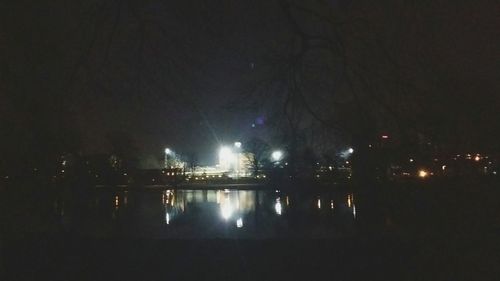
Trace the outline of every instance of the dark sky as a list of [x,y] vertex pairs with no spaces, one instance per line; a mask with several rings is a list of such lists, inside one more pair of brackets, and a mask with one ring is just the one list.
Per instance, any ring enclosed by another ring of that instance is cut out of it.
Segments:
[[[114,131],[125,131],[135,139],[142,152],[153,153],[168,145],[181,151],[197,151],[202,161],[210,161],[219,143],[245,139],[258,131],[262,134],[272,131],[269,124],[280,123],[272,117],[277,108],[253,95],[249,95],[263,69],[269,67],[268,55],[285,48],[289,44],[290,28],[277,1],[70,1],[59,0],[40,3],[33,1],[16,1],[0,4],[0,61],[2,65],[2,102],[8,118],[23,119],[15,114],[25,114],[35,108],[44,116],[59,106],[65,107],[71,123],[82,135],[84,151],[101,152],[107,149],[107,133]],[[446,100],[454,97],[472,106],[463,118],[485,114],[477,122],[492,121],[500,106],[499,99],[498,16],[499,6],[492,1],[416,1],[372,3],[368,1],[328,1],[329,7],[347,18],[365,17],[370,23],[366,30],[353,29],[360,37],[374,33],[401,62],[420,63],[419,71],[434,78],[421,83]],[[257,117],[265,117],[265,124],[251,128]],[[356,42],[356,34],[346,33],[352,42]],[[482,133],[499,128],[483,126]],[[455,111],[447,111],[447,105],[443,105],[443,111],[456,115]],[[416,81],[422,78],[408,77]]]

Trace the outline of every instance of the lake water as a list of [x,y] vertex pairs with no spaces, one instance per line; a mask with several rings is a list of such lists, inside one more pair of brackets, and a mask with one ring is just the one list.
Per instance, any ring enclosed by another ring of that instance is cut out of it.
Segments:
[[321,238],[347,234],[354,232],[357,213],[357,198],[354,192],[344,191],[286,192],[279,190],[242,190],[230,189],[192,190],[158,189],[120,190],[99,188],[78,203],[66,200],[60,200],[53,205],[59,214],[60,223],[64,229],[94,236],[132,236],[154,238],[260,238],[293,237]]

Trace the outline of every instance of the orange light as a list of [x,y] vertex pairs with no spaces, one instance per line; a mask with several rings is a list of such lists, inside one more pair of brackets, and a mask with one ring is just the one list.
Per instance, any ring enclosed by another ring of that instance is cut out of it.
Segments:
[[425,178],[429,176],[429,173],[428,172],[424,170],[420,170],[418,173],[418,176],[422,178]]

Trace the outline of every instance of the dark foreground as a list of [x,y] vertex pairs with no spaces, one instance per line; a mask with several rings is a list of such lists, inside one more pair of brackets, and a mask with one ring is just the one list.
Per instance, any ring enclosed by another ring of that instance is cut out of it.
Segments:
[[[331,219],[325,212],[303,217],[312,222],[307,224],[301,220],[278,230],[277,234],[263,239],[253,239],[249,237],[189,239],[161,239],[144,235],[135,236],[112,231],[95,235],[78,227],[60,230],[30,222],[33,226],[26,228],[20,226],[27,220],[26,214],[41,218],[39,214],[6,208],[10,203],[2,197],[2,236],[0,248],[0,280],[500,280],[500,187],[494,182],[477,183],[460,181],[455,183],[399,186],[389,186],[376,192],[355,192],[358,206],[357,218],[351,223],[347,223],[343,213]],[[309,227],[320,225],[325,228],[337,227],[341,230],[330,237],[316,239],[306,236],[288,235],[297,228]],[[279,219],[287,221],[286,208]],[[151,228],[160,233],[162,228]]]

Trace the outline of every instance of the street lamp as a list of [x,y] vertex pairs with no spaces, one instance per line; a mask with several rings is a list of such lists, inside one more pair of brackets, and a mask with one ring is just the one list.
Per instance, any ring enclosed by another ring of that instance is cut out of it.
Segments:
[[164,164],[165,168],[169,168],[169,161],[168,156],[173,155],[173,151],[171,149],[167,148],[165,148],[165,162]]
[[276,162],[280,161],[283,157],[283,152],[279,150],[275,150],[277,151],[273,151],[271,155],[271,159],[275,162]]

